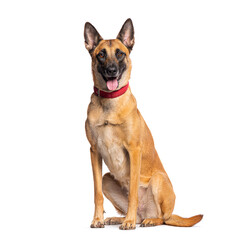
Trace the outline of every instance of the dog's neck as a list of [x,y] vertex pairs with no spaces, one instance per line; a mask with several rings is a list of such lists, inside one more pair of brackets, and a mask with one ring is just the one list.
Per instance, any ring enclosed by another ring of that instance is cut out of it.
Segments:
[[[130,107],[130,105],[136,108],[136,103],[135,97],[132,94],[129,86],[128,84],[127,90],[123,94],[118,97],[114,98],[105,98],[98,96],[97,95],[93,93],[91,100],[92,100],[92,103],[102,108],[104,112],[112,114],[116,114],[115,115],[121,112],[126,111],[126,114],[123,115],[126,115],[132,109],[128,108],[127,109],[129,110],[123,110],[129,105]],[[135,104],[133,104],[133,100],[135,103]],[[132,104],[129,103],[132,102]]]
[[104,98],[116,98],[122,95],[127,91],[129,86],[129,81],[126,85],[119,89],[114,91],[109,92],[103,91],[94,86],[94,94],[99,97]]

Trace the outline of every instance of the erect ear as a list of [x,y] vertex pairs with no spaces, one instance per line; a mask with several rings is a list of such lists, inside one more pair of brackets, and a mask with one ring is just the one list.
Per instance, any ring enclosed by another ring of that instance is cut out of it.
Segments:
[[121,40],[124,45],[130,50],[128,51],[131,51],[134,45],[134,29],[133,24],[131,19],[130,18],[126,20],[121,29],[117,37],[117,39]]
[[88,22],[86,22],[85,24],[84,31],[85,45],[86,49],[89,51],[90,55],[98,45],[102,38],[98,32],[93,25]]

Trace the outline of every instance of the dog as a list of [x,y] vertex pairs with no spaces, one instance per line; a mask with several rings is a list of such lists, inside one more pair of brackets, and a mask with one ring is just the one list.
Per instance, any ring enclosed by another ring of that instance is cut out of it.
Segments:
[[[155,226],[165,224],[175,226],[187,227],[192,226],[201,221],[203,215],[197,215],[190,218],[184,218],[172,214],[175,202],[175,196],[172,185],[155,149],[154,142],[150,131],[137,107],[136,99],[132,94],[129,86],[129,82],[132,66],[130,54],[134,45],[134,27],[131,19],[127,19],[123,25],[116,39],[108,40],[104,40],[92,24],[86,21],[84,30],[85,46],[92,58],[92,72],[94,84],[94,92],[91,97],[91,101],[88,107],[87,118],[85,125],[86,133],[90,146],[90,151],[94,183],[94,198],[95,206],[94,217],[90,227],[95,228],[102,228],[106,225],[120,224],[120,229],[124,230],[135,229],[137,223],[142,227]],[[118,212],[125,217],[113,217],[104,219],[103,199],[103,193],[107,199],[109,199]],[[102,178],[102,160],[104,161],[110,172],[105,174]]]

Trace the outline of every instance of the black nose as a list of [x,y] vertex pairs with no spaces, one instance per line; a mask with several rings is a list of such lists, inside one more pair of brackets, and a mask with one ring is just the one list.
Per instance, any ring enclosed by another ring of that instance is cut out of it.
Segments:
[[112,66],[107,67],[106,71],[108,75],[112,77],[116,75],[117,73],[117,67],[114,65],[110,65]]

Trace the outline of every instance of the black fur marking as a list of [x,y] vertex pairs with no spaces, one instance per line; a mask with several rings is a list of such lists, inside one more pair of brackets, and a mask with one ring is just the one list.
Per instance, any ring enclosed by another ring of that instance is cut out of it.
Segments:
[[[119,61],[119,63],[118,64],[114,63],[105,64],[105,62],[101,62],[98,60],[99,64],[98,62],[97,70],[102,76],[105,81],[111,80],[112,79],[116,79],[114,78],[118,77],[118,82],[121,78],[123,73],[126,69],[126,65],[124,61]],[[115,64],[115,67],[116,65],[118,71],[117,72],[117,76],[109,76],[107,73],[107,69],[111,64]]]
[[99,62],[102,64],[106,61],[107,55],[107,53],[105,49],[102,49],[96,56]]
[[118,61],[123,61],[126,55],[126,54],[119,49],[116,49],[116,53],[115,54]]

